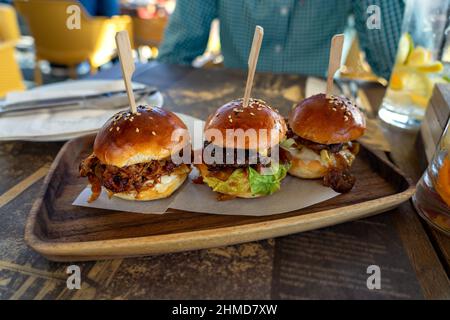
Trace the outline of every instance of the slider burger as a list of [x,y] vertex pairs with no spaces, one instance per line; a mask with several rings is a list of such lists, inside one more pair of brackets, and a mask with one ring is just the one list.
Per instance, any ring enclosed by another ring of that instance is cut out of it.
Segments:
[[[259,197],[271,194],[279,189],[281,180],[285,178],[289,165],[286,158],[280,154],[278,158],[273,156],[280,150],[279,145],[280,141],[284,140],[287,128],[284,118],[262,100],[250,99],[247,107],[244,107],[242,98],[223,105],[207,119],[204,130],[205,138],[201,162],[194,165],[199,169],[200,177],[194,182],[206,184],[219,194],[218,200],[224,200],[236,197],[247,198]],[[211,155],[211,159],[207,160],[206,155]],[[242,138],[243,134],[248,138]]]
[[183,148],[188,145],[190,151],[190,138],[183,139],[183,144],[179,141],[172,141],[172,133],[176,130],[188,131],[185,125],[175,114],[160,108],[139,106],[135,114],[128,111],[123,111],[110,118],[97,134],[94,144],[93,153],[80,163],[80,175],[88,178],[91,185],[92,194],[89,201],[97,200],[103,186],[110,195],[129,200],[151,200],[169,197],[184,182],[190,171],[190,167],[183,163],[173,163],[171,155],[183,153]]
[[359,149],[359,145],[354,140],[363,135],[365,130],[365,118],[355,104],[346,98],[334,96],[327,98],[325,94],[317,94],[302,101],[292,110],[288,121],[289,125],[288,138],[281,146],[291,154],[291,165],[289,173],[295,176],[308,179],[323,178],[325,185],[330,187],[337,192],[343,193],[351,190],[355,182],[355,178],[350,173],[349,169],[352,164]]

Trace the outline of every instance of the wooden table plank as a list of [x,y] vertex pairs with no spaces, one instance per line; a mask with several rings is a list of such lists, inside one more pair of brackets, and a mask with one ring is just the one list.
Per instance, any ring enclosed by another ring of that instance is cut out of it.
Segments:
[[450,275],[450,237],[449,237],[441,232],[434,229],[430,226],[427,226],[430,231],[430,236],[433,240],[435,244],[435,248],[439,257],[441,260],[447,273],[447,275]]
[[18,196],[22,192],[42,178],[47,174],[49,170],[50,164],[46,164],[37,170],[32,174],[23,180],[1,195],[0,196],[0,207],[2,207],[11,201]]

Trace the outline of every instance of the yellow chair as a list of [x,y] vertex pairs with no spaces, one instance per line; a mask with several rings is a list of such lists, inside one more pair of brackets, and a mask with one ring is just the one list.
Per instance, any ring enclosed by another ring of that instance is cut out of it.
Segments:
[[165,26],[166,26],[168,19],[167,17],[160,17],[149,19],[144,19],[137,17],[133,17],[133,31],[134,45],[140,55],[144,47],[149,47],[152,53],[152,57],[156,57],[158,53],[158,48],[163,38]]
[[[35,80],[38,84],[42,84],[42,77],[39,66],[39,61],[46,60],[52,63],[64,65],[70,67],[72,79],[76,77],[76,66],[85,61],[89,62],[91,69],[91,73],[95,73],[98,67],[108,62],[116,55],[115,35],[117,31],[127,30],[132,36],[132,21],[129,16],[99,17],[90,17],[78,2],[66,0],[15,0],[14,3],[19,12],[23,15],[28,24],[31,35],[35,38],[36,56]],[[75,13],[67,9],[76,4],[80,9],[80,28],[69,28],[70,22]]]
[[0,98],[4,97],[8,92],[13,91],[20,91],[25,89],[21,72],[20,68],[16,62],[14,53],[15,47],[15,42],[11,41],[6,42],[0,42]]
[[17,18],[15,10],[12,6],[5,4],[0,4],[0,42],[6,41],[10,41],[17,42],[20,38],[20,33],[17,21]]
[[165,27],[167,23],[167,17],[161,17],[149,19],[144,19],[137,17],[133,17],[133,22],[134,42],[137,47],[142,46],[151,46],[158,47],[162,40],[164,32]]
[[15,59],[15,46],[20,38],[20,34],[15,11],[13,7],[5,4],[0,4],[0,98],[4,97],[9,91],[17,91],[26,89],[24,84],[21,71]]

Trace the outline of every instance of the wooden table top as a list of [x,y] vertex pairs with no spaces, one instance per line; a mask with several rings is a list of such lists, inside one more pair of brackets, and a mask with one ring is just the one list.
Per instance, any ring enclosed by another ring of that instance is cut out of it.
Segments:
[[[0,142],[0,299],[118,299],[137,298],[222,299],[315,298],[450,298],[450,238],[431,229],[420,219],[409,201],[396,209],[371,218],[292,236],[212,249],[148,257],[78,263],[82,272],[82,290],[69,290],[66,286],[66,268],[71,264],[50,262],[26,246],[23,239],[25,221],[32,204],[39,192],[43,177],[63,143]],[[156,87],[164,94],[164,107],[174,111],[190,114],[203,119],[220,105],[243,94],[246,74],[239,71],[216,69],[197,69],[152,63],[138,66],[133,79]],[[304,87],[305,77],[290,75],[257,74],[253,94],[266,100],[285,114],[292,105],[287,92],[296,86]],[[421,175],[414,146],[414,134],[386,127],[385,132],[393,148],[390,158],[414,180]],[[355,253],[345,251],[341,244],[352,237],[371,250],[378,251],[378,255],[360,256],[361,266],[350,266],[349,261],[339,261],[339,257]],[[360,288],[360,282],[367,278],[366,269],[369,264],[380,264],[383,286],[380,295],[370,295]],[[379,105],[385,90],[380,86],[366,85],[364,89],[374,107]],[[93,77],[111,79],[120,78],[120,69],[116,66]],[[317,240],[338,239],[326,243],[326,250],[313,246]],[[296,282],[296,286],[286,286],[286,278]],[[308,277],[299,276],[299,270],[306,270]],[[375,230],[370,237],[365,236],[366,230]],[[287,248],[297,248],[289,255]],[[389,275],[389,279],[383,280],[383,274]],[[360,270],[361,274],[353,274],[355,270]],[[292,270],[285,266],[296,266]]]

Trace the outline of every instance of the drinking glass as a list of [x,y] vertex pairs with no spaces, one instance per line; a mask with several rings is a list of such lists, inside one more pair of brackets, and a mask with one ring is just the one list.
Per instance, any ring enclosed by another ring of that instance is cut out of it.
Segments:
[[402,27],[402,33],[399,43],[394,67],[382,105],[379,111],[379,117],[384,121],[395,126],[408,129],[418,129],[423,118],[435,83],[450,81],[448,70],[444,64],[444,56],[448,49],[447,34],[448,12],[450,0],[406,0],[406,4]]
[[417,186],[416,192],[413,196],[413,203],[419,213],[425,220],[438,229],[450,235],[450,128],[450,119],[438,145],[434,156],[430,164],[420,180]]

